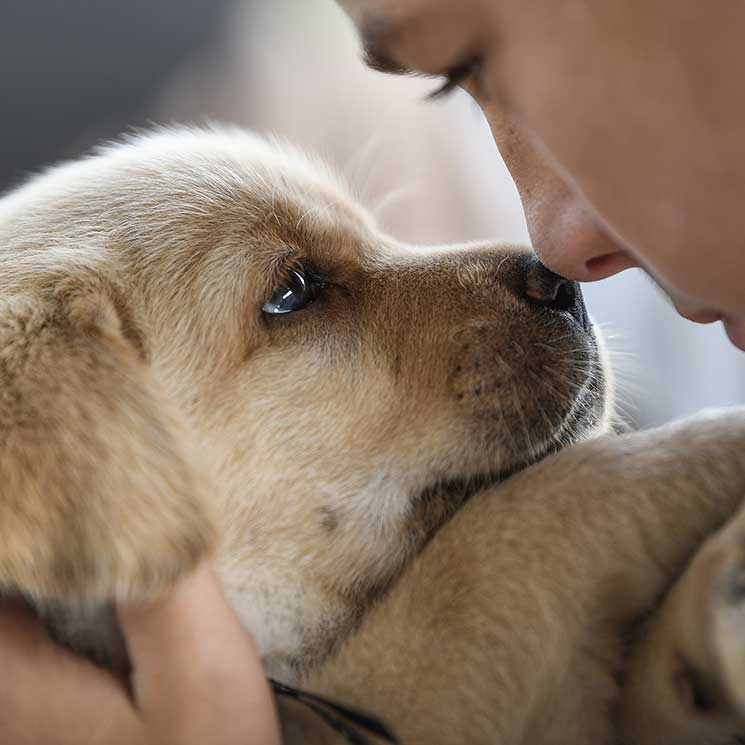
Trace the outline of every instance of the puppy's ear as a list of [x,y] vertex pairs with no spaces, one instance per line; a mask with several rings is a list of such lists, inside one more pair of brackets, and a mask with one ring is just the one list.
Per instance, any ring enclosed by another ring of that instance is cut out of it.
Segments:
[[92,602],[149,598],[165,588],[209,551],[215,535],[206,508],[200,476],[190,462],[184,430],[146,363],[144,349],[109,287],[93,282],[59,288],[44,299],[20,295],[0,301],[0,588],[17,590],[39,599]]

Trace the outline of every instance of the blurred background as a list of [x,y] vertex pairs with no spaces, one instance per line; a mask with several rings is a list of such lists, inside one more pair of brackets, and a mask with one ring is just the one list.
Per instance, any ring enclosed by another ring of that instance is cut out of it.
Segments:
[[[481,239],[527,242],[527,233],[518,197],[479,110],[464,93],[434,104],[423,100],[433,83],[385,76],[366,69],[360,61],[353,29],[331,0],[0,0],[0,189],[5,190],[45,164],[79,154],[98,141],[118,135],[130,127],[154,123],[224,121],[279,134],[320,152],[343,172],[365,204],[375,210],[383,227],[405,241],[427,243]],[[745,401],[745,354],[730,347],[720,326],[700,327],[680,319],[652,283],[636,270],[584,288],[591,314],[603,327],[615,353],[623,411],[635,426],[648,426],[709,406]]]

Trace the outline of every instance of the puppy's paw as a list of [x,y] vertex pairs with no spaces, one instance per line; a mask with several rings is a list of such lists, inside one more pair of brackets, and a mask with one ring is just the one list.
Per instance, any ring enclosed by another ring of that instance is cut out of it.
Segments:
[[712,648],[722,680],[722,685],[741,715],[745,717],[745,513],[741,513],[713,540],[711,564],[711,589],[710,606],[711,622],[709,630]]
[[118,313],[104,292],[79,293],[74,302],[15,300],[0,308],[0,587],[38,599],[90,604],[120,599],[148,599],[163,590],[209,551],[215,536],[203,497],[204,487],[187,449],[185,433],[138,349],[121,327]]
[[625,741],[640,745],[698,745],[703,742],[745,742],[745,513],[741,513],[702,546],[646,625],[643,636],[630,655],[622,697],[619,726]]

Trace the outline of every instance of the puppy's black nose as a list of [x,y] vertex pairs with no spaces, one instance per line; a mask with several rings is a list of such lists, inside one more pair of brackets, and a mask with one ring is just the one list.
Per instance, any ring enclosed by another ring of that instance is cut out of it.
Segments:
[[555,310],[569,312],[582,326],[586,331],[590,329],[590,322],[583,299],[579,283],[565,278],[550,270],[537,259],[530,259],[525,278],[524,297],[529,303]]

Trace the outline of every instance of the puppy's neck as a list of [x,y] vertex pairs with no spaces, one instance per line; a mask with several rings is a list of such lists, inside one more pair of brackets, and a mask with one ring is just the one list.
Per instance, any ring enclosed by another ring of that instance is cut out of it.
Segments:
[[241,621],[254,638],[264,662],[268,676],[290,683],[299,681],[305,673],[320,663],[332,649],[332,640],[340,636],[344,627],[352,625],[352,614],[341,600],[304,581],[302,573],[287,567],[283,569],[257,560],[239,567],[222,564],[220,569],[228,596]]

